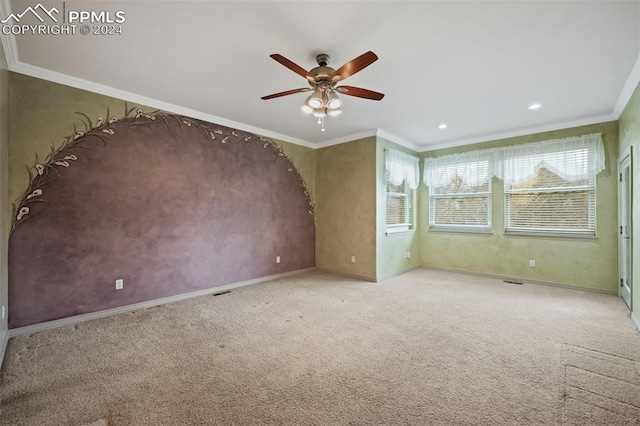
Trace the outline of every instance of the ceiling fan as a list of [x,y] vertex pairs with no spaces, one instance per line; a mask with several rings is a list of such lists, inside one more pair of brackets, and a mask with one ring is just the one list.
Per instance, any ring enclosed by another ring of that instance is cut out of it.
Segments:
[[260,99],[266,100],[303,92],[313,91],[301,108],[303,112],[314,115],[319,119],[318,123],[322,125],[322,131],[324,131],[324,116],[336,116],[341,114],[342,101],[338,98],[338,93],[350,96],[379,101],[383,98],[384,94],[370,90],[352,86],[335,86],[341,81],[353,75],[375,62],[379,57],[369,50],[336,70],[328,66],[329,54],[318,54],[316,59],[319,66],[308,71],[279,54],[273,54],[269,56],[296,73],[307,79],[310,87],[295,89],[264,96]]

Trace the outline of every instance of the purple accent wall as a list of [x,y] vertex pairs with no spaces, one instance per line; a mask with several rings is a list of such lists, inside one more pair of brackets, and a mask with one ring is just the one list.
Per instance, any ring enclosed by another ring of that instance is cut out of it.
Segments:
[[[136,125],[134,117],[95,128],[52,157],[42,177],[36,174],[26,195],[38,187],[43,193],[23,202],[19,207],[29,206],[29,212],[16,222],[9,244],[9,327],[13,328],[106,309],[314,266],[315,258],[315,228],[307,191],[297,170],[274,144],[258,137],[223,127],[169,114],[153,120],[142,118],[144,125]],[[115,281],[124,278],[124,289],[115,291]],[[275,264],[275,256],[281,256],[281,264]]]

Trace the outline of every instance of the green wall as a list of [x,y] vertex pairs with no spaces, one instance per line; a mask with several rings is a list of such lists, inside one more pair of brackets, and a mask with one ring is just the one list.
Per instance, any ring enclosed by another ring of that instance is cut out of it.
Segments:
[[292,160],[302,176],[309,190],[314,205],[316,201],[316,174],[317,150],[308,148],[303,146],[283,141],[277,139],[269,138],[281,147],[286,156]]
[[[376,153],[376,184],[377,192],[376,221],[377,225],[376,254],[376,279],[381,280],[416,267],[420,265],[418,229],[417,224],[412,231],[387,235],[386,230],[386,189],[384,149],[395,149],[412,155],[419,156],[416,152],[383,138],[377,136]],[[416,201],[415,207],[416,211],[415,220],[419,218],[418,205]],[[407,260],[405,254],[408,250],[412,257]]]
[[[367,138],[319,149],[317,155],[316,190],[317,194],[316,215],[316,267],[371,280],[376,280],[376,137]],[[356,256],[356,263],[351,263],[351,256]]]
[[618,154],[622,155],[627,148],[632,147],[632,169],[633,189],[632,214],[633,242],[632,251],[633,255],[632,278],[632,300],[633,316],[636,323],[640,329],[640,261],[638,260],[640,255],[640,85],[638,85],[622,114],[619,120],[619,139],[620,141]]
[[[428,231],[428,191],[423,185],[420,198],[421,214],[425,219],[420,223],[421,263],[425,266],[488,274],[615,292],[617,291],[617,200],[616,165],[618,149],[618,127],[616,121],[560,130],[423,153],[423,158],[494,147],[520,144],[594,133],[602,133],[606,152],[606,169],[597,176],[596,193],[596,223],[597,239],[581,239],[505,236],[504,231],[504,186],[501,180],[494,178],[492,184],[493,235],[482,235]],[[529,268],[529,259],[536,259],[536,268]]]
[[[10,222],[11,210],[9,205],[8,190],[8,138],[7,133],[9,104],[8,97],[9,73],[7,69],[5,54],[0,44],[0,307],[4,305],[8,313],[8,260],[7,256],[8,248],[8,236],[10,228]],[[4,353],[3,349],[8,330],[8,315],[5,313],[5,319],[0,318],[0,364],[1,366]]]

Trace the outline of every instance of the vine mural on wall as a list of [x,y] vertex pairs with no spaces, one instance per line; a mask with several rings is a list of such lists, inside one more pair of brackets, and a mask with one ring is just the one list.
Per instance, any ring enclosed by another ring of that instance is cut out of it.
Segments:
[[173,120],[181,126],[193,127],[202,131],[213,142],[224,144],[242,141],[249,143],[261,144],[264,149],[269,149],[276,152],[278,156],[289,163],[288,171],[295,174],[301,185],[308,200],[310,216],[314,217],[314,207],[310,194],[310,190],[302,177],[298,168],[276,143],[268,139],[249,133],[231,129],[183,116],[165,113],[159,111],[147,112],[139,108],[129,108],[125,102],[123,117],[110,116],[108,109],[105,117],[97,117],[94,123],[89,116],[80,112],[83,129],[79,130],[75,124],[72,134],[64,138],[62,145],[56,148],[52,143],[51,151],[42,162],[36,157],[36,164],[32,167],[26,167],[29,178],[28,186],[21,200],[13,205],[14,214],[11,232],[32,217],[32,205],[38,203],[48,203],[43,192],[43,186],[59,175],[61,171],[72,166],[73,162],[77,160],[76,150],[89,148],[88,144],[93,140],[97,140],[106,145],[120,128],[133,128],[137,126],[147,126],[157,120],[164,122],[169,130],[169,121]]
[[[257,135],[179,115],[125,106],[124,115],[115,117],[108,113],[95,119],[79,112],[82,123],[43,159],[36,157],[36,165],[28,168],[29,182],[23,195],[15,204],[9,247],[9,327],[13,328],[280,274],[315,266],[315,235],[314,208],[309,191],[298,169],[277,144]],[[124,289],[116,291],[113,284],[116,279],[124,279]]]

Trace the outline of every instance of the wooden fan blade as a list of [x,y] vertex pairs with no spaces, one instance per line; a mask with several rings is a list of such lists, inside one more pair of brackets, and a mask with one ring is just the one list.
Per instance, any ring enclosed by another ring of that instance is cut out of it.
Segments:
[[335,82],[343,80],[367,67],[378,59],[377,55],[375,55],[372,51],[368,51],[351,61],[347,63],[334,72],[331,76],[332,81]]
[[288,68],[298,74],[306,78],[311,82],[315,83],[316,81],[314,76],[306,70],[298,65],[279,54],[273,54],[269,56],[284,66]]
[[289,95],[299,93],[306,92],[312,90],[312,88],[298,88],[300,89],[295,89],[277,93],[262,97],[261,99],[263,100],[267,100],[275,98]]
[[374,100],[378,101],[382,99],[385,95],[381,93],[357,87],[349,86],[340,86],[335,89],[340,93],[351,96]]

